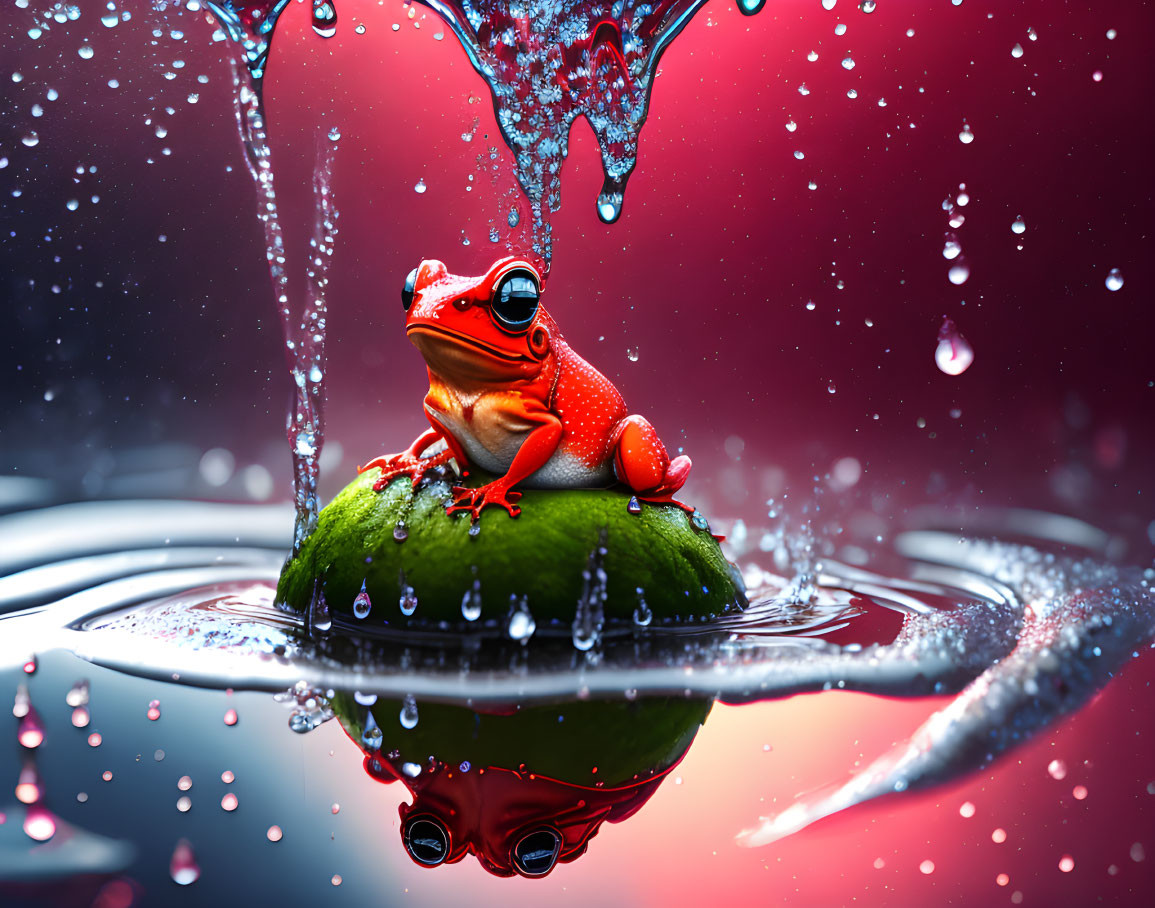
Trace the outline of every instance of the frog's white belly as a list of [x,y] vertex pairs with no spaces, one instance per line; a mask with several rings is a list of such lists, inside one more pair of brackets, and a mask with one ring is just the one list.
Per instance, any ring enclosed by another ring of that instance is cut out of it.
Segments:
[[[471,419],[466,420],[462,414],[437,410],[427,406],[427,414],[458,441],[474,465],[494,474],[503,475],[508,471],[520,447],[535,425],[519,420],[505,411],[486,407],[480,399],[475,403]],[[614,481],[614,473],[609,459],[593,469],[578,458],[563,452],[560,445],[545,465],[517,485],[529,488],[589,488],[606,487]]]

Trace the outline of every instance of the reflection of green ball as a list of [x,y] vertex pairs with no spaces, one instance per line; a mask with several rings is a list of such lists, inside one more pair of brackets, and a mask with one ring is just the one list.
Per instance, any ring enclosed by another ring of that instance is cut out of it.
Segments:
[[384,753],[398,752],[393,761],[424,765],[431,758],[454,767],[465,761],[478,768],[492,766],[516,770],[524,765],[526,771],[573,784],[616,786],[668,768],[686,751],[711,708],[712,701],[666,698],[646,699],[633,702],[578,701],[557,705],[526,707],[506,716],[472,712],[469,708],[433,703],[417,703],[418,721],[410,730],[400,724],[401,702],[380,699],[371,707],[359,706],[349,692],[338,692],[330,704],[348,734],[362,745],[366,719],[370,712],[381,732],[379,748]]
[[[448,516],[443,505],[451,490],[445,481],[432,482],[415,491],[403,476],[378,493],[371,487],[379,472],[375,469],[360,475],[321,512],[316,530],[283,568],[277,591],[277,599],[300,613],[306,610],[317,581],[332,614],[350,615],[363,582],[371,603],[366,625],[429,626],[444,622],[463,627],[462,598],[478,582],[483,613],[479,622],[505,619],[513,596],[524,596],[539,630],[550,621],[571,622],[583,590],[583,575],[601,538],[605,538],[606,620],[630,621],[642,597],[655,620],[718,615],[736,601],[745,602],[740,580],[707,530],[694,529],[687,515],[675,506],[643,504],[640,514],[628,512],[629,493],[622,490],[526,490],[519,503],[523,511],[516,520],[498,507],[483,510],[476,535],[471,535],[469,516]],[[417,601],[412,617],[403,616],[399,603],[409,587]],[[480,484],[484,479],[475,475],[470,484]]]

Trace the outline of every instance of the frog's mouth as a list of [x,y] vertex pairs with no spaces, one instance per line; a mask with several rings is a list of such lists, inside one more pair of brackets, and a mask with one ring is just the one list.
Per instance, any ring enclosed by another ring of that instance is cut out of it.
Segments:
[[420,352],[428,365],[435,373],[479,381],[504,381],[527,378],[540,367],[540,362],[526,353],[516,353],[496,347],[478,339],[442,327],[425,324],[415,324],[407,327],[407,335]]

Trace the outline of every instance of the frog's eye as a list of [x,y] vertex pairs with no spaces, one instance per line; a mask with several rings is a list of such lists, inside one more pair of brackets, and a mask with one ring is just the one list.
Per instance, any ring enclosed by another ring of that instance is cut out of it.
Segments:
[[415,268],[408,273],[404,283],[401,295],[402,304],[405,311],[409,310],[412,304],[415,290],[415,285],[419,269]]
[[559,833],[550,827],[542,827],[522,837],[513,847],[511,857],[515,867],[520,874],[530,877],[537,877],[546,875],[557,862],[562,847],[562,839]]
[[491,311],[499,326],[508,331],[517,332],[526,330],[532,322],[537,312],[539,304],[539,290],[536,280],[531,273],[525,270],[515,270],[503,276],[495,289],[491,303]]
[[448,857],[450,846],[448,831],[439,821],[427,815],[410,819],[405,825],[403,839],[407,851],[416,862],[424,866],[430,867],[439,865]]

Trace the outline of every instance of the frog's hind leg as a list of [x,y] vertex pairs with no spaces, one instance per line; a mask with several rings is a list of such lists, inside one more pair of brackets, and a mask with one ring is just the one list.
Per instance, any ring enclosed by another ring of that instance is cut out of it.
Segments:
[[672,497],[685,482],[691,468],[691,459],[683,454],[671,460],[655,429],[645,418],[638,415],[629,415],[619,423],[612,439],[616,475],[620,481],[629,486],[639,500],[652,503],[671,503],[691,514],[696,510]]

